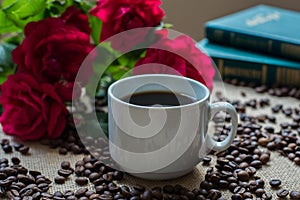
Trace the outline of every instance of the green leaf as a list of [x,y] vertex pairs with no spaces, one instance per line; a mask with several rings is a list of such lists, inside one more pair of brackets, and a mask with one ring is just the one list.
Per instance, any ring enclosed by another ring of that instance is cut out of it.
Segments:
[[97,17],[91,15],[87,15],[89,16],[89,20],[91,27],[92,31],[91,35],[93,40],[96,45],[99,44],[100,37],[102,26],[102,21]]
[[46,0],[17,0],[13,1],[9,1],[10,4],[3,8],[3,11],[6,15],[8,19],[12,21],[15,25],[21,28],[24,28],[26,24],[32,21],[37,21],[43,19],[46,6]]
[[19,30],[21,29],[19,28],[11,21],[10,20],[7,16],[3,11],[4,10],[0,10],[0,34],[5,34],[11,32],[15,32]]
[[173,27],[173,24],[168,23],[164,23],[163,26],[163,28],[167,28],[168,29]]
[[66,9],[68,7],[74,4],[73,0],[46,0],[46,5],[47,3],[46,10],[46,15],[53,17],[57,17],[61,15]]

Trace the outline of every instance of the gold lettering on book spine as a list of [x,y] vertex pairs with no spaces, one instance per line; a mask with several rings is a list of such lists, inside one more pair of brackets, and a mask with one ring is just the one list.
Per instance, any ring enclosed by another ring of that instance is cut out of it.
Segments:
[[281,54],[287,56],[287,57],[300,58],[300,46],[292,44],[286,43],[282,43],[281,46]]
[[291,69],[278,67],[276,71],[276,83],[278,84],[290,86],[295,86],[300,87],[300,70],[298,69]]
[[267,65],[263,65],[262,68],[262,84],[266,84],[267,74]]
[[218,67],[220,74],[223,74],[224,71],[223,70],[224,60],[223,59],[219,59],[218,62]]
[[273,46],[273,41],[272,40],[268,40],[268,46],[267,44],[268,48],[268,52],[272,52]]
[[233,76],[241,78],[249,78],[254,79],[261,80],[262,76],[262,71],[260,70],[249,69],[243,68],[233,66],[229,66],[225,65],[224,66],[223,74],[227,76]]
[[220,43],[223,39],[223,35],[225,33],[221,30],[214,30],[213,35],[215,40],[219,41]]

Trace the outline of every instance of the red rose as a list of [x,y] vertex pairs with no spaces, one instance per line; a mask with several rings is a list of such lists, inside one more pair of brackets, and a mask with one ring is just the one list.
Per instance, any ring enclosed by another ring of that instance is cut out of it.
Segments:
[[[102,30],[100,40],[101,42],[114,35],[124,31],[137,28],[148,27],[154,27],[159,25],[161,21],[164,16],[163,10],[158,6],[162,5],[160,0],[99,0],[97,3],[97,7],[91,10],[91,14],[98,17],[103,22],[102,26]],[[113,47],[119,49],[123,49],[124,44],[126,49],[142,42],[147,34],[143,30],[134,34],[123,34],[122,41],[119,41],[119,43],[112,43]]]
[[[82,62],[93,48],[93,46],[90,42],[90,30],[88,27],[88,18],[78,10],[72,7],[63,14],[61,18],[50,18],[36,22],[29,23],[25,28],[25,38],[20,46],[19,46],[13,51],[12,56],[14,61],[18,66],[20,72],[28,72],[36,77],[39,82],[43,82],[54,83],[61,80],[65,80],[69,82],[74,82],[77,73]],[[91,70],[87,75],[88,77],[92,72],[92,65]]]
[[191,38],[183,35],[181,35],[173,39],[165,38],[161,40],[157,43],[150,47],[147,51],[145,57],[139,60],[135,65],[134,74],[147,74],[151,73],[168,74],[179,74],[191,78],[200,82],[207,86],[211,91],[213,86],[213,79],[215,72],[211,59],[199,49],[195,45],[195,44]]
[[35,140],[43,137],[54,138],[58,137],[64,129],[66,124],[66,120],[68,113],[66,107],[56,93],[54,87],[47,83],[38,83],[33,76],[26,74],[19,73],[14,75],[9,76],[8,80],[2,85],[1,103],[3,104],[4,111],[0,118],[0,122],[2,123],[3,130],[6,134],[19,136],[23,140]]
[[64,101],[72,101],[73,97],[77,99],[78,98],[79,98],[81,94],[81,91],[82,87],[78,84],[73,83],[75,82],[70,82],[60,81],[56,83],[55,82],[54,87],[59,97]]

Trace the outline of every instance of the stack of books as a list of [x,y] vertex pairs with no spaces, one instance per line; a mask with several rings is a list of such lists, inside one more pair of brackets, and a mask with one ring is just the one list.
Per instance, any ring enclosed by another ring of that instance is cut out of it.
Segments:
[[197,43],[198,47],[211,56],[218,68],[223,79],[235,79],[263,84],[271,86],[275,84],[277,85],[294,86],[300,88],[300,13],[275,7],[264,5],[260,5],[220,18],[207,22],[205,28],[206,38]]

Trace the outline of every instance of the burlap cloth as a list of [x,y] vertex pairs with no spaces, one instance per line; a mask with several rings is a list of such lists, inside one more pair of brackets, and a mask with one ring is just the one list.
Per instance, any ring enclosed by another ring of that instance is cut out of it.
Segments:
[[[39,170],[46,176],[52,180],[57,175],[57,171],[60,167],[60,163],[65,160],[70,161],[74,163],[82,158],[82,155],[73,155],[71,152],[66,155],[59,155],[57,149],[51,149],[36,142],[29,142],[25,144],[31,147],[30,154],[31,155],[23,156],[18,152],[14,151],[14,153],[6,154],[0,149],[0,157],[10,158],[14,156],[21,158],[23,165],[29,169]],[[272,178],[279,178],[282,182],[281,187],[290,190],[295,190],[300,191],[300,166],[296,166],[293,162],[275,152],[272,152],[271,157],[271,161],[261,169],[257,171],[257,175],[264,179],[267,182]],[[215,91],[223,91],[228,99],[239,99],[243,101],[254,98],[259,99],[266,97],[270,98],[270,101],[272,105],[279,103],[285,106],[294,107],[299,107],[300,101],[293,98],[282,98],[269,96],[268,94],[258,94],[251,88],[232,86],[234,85],[225,84],[225,91],[223,88],[222,84],[216,83],[213,93],[214,97]],[[168,184],[180,184],[191,189],[199,187],[200,183],[204,178],[207,167],[200,164],[189,174],[177,179],[165,181],[149,181],[136,178],[129,175],[125,175],[125,180],[120,184],[140,184],[150,188],[154,186],[162,186]],[[78,188],[71,176],[71,178],[67,180],[65,184],[59,185],[53,183],[50,192],[70,190],[68,189],[75,190]],[[265,107],[267,108],[254,110],[248,109],[248,114],[255,116],[261,113],[266,114],[271,114],[271,107]],[[292,120],[287,118],[282,114],[276,114],[277,122],[289,122]],[[276,190],[271,189],[268,183],[266,183],[265,189],[273,194],[273,199],[277,199]],[[223,191],[223,197],[226,199],[231,199],[231,193],[227,191]],[[0,137],[15,140],[1,133]],[[243,90],[246,94],[246,97],[242,97],[241,93]],[[214,159],[210,165],[210,166],[214,166]],[[92,189],[92,185],[88,186]]]

